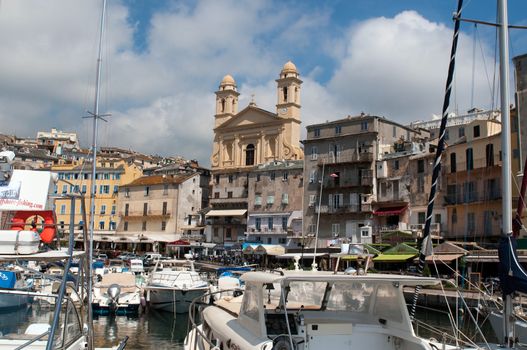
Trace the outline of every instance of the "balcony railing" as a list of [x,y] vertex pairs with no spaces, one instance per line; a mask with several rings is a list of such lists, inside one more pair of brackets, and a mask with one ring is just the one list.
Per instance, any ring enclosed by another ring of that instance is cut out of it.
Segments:
[[320,208],[317,206],[315,206],[315,214],[316,212],[318,215],[319,209],[321,214],[335,214],[348,213],[352,213],[371,212],[371,204],[358,204],[356,205],[341,205],[337,207],[333,206],[325,205],[321,205]]
[[[441,224],[439,223],[431,223],[430,228],[430,232],[432,233],[439,234],[441,230]],[[410,224],[409,227],[411,231],[415,231],[422,232],[424,229],[425,224]]]
[[287,234],[287,230],[280,226],[276,226],[272,228],[266,227],[262,227],[259,229],[253,226],[249,226],[248,229],[247,233],[251,235],[260,234]]
[[445,197],[445,203],[448,205],[457,204],[461,204],[477,202],[484,201],[498,200],[502,198],[502,194],[496,190],[497,191],[493,191],[486,193],[478,193],[477,191],[473,191],[462,193],[455,194],[453,193],[447,194]]
[[209,204],[231,203],[246,203],[248,202],[248,198],[246,197],[235,197],[231,198],[210,198],[209,202],[211,203]]
[[363,171],[361,177],[355,176],[343,176],[339,177],[336,181],[332,179],[324,181],[323,187],[328,189],[333,188],[344,188],[348,187],[369,186],[373,186],[373,177],[371,171]]
[[330,154],[319,154],[317,158],[319,166],[325,163],[326,165],[333,164],[339,164],[361,162],[372,162],[374,158],[370,148],[366,151],[362,149],[360,153],[355,150],[342,151],[338,154],[334,155]]
[[145,214],[145,212],[141,210],[142,211],[130,211],[127,213],[123,211],[118,214],[121,217],[157,217],[159,216],[168,217],[172,216],[170,212],[164,212],[161,210],[148,210]]

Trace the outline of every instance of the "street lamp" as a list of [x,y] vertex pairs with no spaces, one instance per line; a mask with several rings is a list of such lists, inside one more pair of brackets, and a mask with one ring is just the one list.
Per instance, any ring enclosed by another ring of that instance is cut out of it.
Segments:
[[[312,270],[315,271],[317,270],[316,258],[316,254],[318,242],[318,238],[320,219],[321,204],[323,191],[324,174],[325,170],[325,159],[323,159],[322,166],[322,171],[320,183],[320,192],[318,204],[317,222],[316,226],[315,241],[315,245],[314,249],[312,266]],[[333,173],[329,176],[333,178],[337,178],[340,176],[335,173]]]

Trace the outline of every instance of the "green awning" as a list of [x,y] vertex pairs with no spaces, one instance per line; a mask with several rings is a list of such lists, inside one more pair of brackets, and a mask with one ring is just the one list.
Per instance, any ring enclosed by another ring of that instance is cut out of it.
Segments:
[[341,258],[339,259],[344,260],[348,260],[353,261],[357,260],[358,255],[344,255],[339,257]]
[[372,259],[376,262],[404,262],[416,256],[416,254],[382,254]]

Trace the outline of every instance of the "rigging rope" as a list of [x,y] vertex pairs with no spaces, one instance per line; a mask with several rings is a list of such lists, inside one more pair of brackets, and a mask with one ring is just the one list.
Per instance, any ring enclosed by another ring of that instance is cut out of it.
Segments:
[[[431,242],[429,239],[431,222],[437,186],[441,165],[441,157],[444,149],[445,139],[445,133],[448,116],[448,110],[450,102],[450,97],[452,89],[452,83],[454,75],[455,61],[459,33],[461,12],[462,8],[463,0],[458,0],[458,5],[455,17],[455,22],[448,74],[446,84],[441,123],[439,133],[439,139],[437,147],[432,178],[432,182],[427,211],[426,219],[419,257],[418,273],[422,274],[424,268],[426,255],[431,247]],[[414,319],[417,301],[421,286],[416,286],[414,296],[410,317]]]

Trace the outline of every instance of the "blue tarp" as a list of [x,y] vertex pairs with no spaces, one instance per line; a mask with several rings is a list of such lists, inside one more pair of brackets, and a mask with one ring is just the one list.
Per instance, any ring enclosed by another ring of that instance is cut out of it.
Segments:
[[500,238],[499,249],[498,248],[499,257],[499,270],[500,284],[504,296],[517,292],[527,293],[527,274],[519,263],[516,251],[517,246],[516,239],[510,236]]

